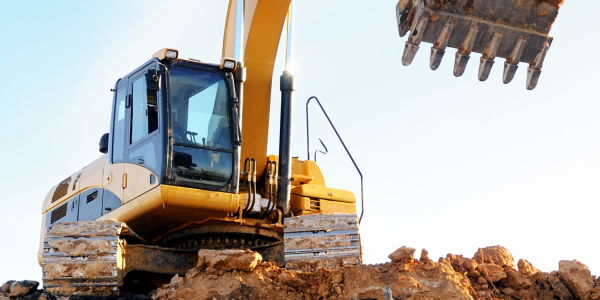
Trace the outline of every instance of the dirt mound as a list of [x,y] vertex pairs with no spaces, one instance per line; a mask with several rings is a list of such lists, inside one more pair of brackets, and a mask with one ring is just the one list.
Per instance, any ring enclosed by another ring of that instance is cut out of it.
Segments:
[[375,265],[346,266],[336,270],[320,269],[314,272],[301,272],[279,268],[270,262],[259,262],[251,271],[246,267],[246,271],[238,269],[231,270],[219,269],[202,264],[191,270],[183,277],[175,276],[170,283],[157,290],[152,299],[347,299],[491,299],[523,300],[530,299],[566,300],[570,299],[595,300],[600,299],[600,283],[583,264],[576,261],[561,261],[559,271],[548,273],[540,272],[525,260],[520,260],[516,266],[512,255],[507,249],[500,246],[478,249],[473,258],[450,254],[434,263],[428,256],[424,249],[419,260],[414,258],[415,248],[402,247],[390,255],[391,262]]
[[409,299],[463,299],[467,300],[482,299],[528,300],[532,299],[553,300],[600,300],[600,278],[593,277],[585,265],[577,261],[560,261],[559,270],[548,273],[541,272],[523,258],[515,265],[512,255],[506,248],[495,246],[479,249],[472,258],[449,254],[436,262],[430,259],[426,250],[422,251],[419,260],[414,257],[415,248],[403,247],[390,254],[391,262],[375,265],[346,266],[333,270],[322,268],[314,272],[302,272],[277,267],[273,262],[263,262],[260,254],[251,251],[211,250],[200,250],[198,266],[190,270],[182,277],[176,276],[166,285],[148,295],[126,295],[119,297],[56,297],[42,290],[37,290],[37,282],[25,281],[19,282],[9,281],[2,286],[0,300],[11,299],[54,299],[59,300],[76,299],[101,300],[116,299],[131,300],[154,299],[216,299],[220,300],[265,299],[379,299],[384,300]]

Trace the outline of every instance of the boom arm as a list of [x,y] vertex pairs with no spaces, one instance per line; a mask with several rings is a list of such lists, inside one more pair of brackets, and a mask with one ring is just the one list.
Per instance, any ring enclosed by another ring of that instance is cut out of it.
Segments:
[[[243,146],[241,152],[240,159],[251,157],[256,159],[257,165],[257,170],[263,170],[266,164],[271,91],[273,70],[281,34],[291,0],[246,0],[244,18],[244,47],[243,51],[244,63],[246,67],[246,81],[244,85],[243,95],[244,103],[242,110],[242,124]],[[234,57],[237,0],[230,0],[227,14],[223,44],[223,57]]]

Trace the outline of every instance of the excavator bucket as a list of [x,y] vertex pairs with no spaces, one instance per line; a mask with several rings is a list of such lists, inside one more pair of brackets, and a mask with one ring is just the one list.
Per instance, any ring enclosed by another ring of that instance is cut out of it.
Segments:
[[520,62],[530,63],[527,72],[527,89],[531,90],[536,87],[545,57],[553,39],[549,33],[564,0],[400,0],[397,5],[396,12],[399,33],[401,37],[410,31],[402,58],[403,65],[407,66],[412,62],[421,42],[432,43],[430,62],[430,69],[437,70],[448,46],[458,49],[455,55],[454,72],[455,77],[462,76],[472,52],[481,53],[478,78],[481,82],[487,80],[496,57],[505,58],[503,80],[505,84],[509,83],[513,78]]

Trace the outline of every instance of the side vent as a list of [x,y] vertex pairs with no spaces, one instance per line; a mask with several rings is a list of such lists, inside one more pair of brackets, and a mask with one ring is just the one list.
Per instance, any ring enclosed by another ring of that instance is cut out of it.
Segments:
[[64,204],[53,211],[52,210],[51,217],[51,224],[52,224],[66,216],[67,212],[68,203],[66,203]]
[[73,184],[72,190],[75,190],[77,186],[77,184],[80,178],[81,174],[81,172],[79,172],[76,177]]
[[92,193],[87,196],[86,204],[87,203],[89,203],[98,197],[98,191],[96,191]]
[[320,211],[320,199],[315,199],[311,198],[309,202],[310,208],[312,210]]
[[51,201],[52,203],[61,198],[67,195],[68,189],[69,186],[71,181],[71,177],[68,177],[68,178],[62,181],[57,187],[54,193]]

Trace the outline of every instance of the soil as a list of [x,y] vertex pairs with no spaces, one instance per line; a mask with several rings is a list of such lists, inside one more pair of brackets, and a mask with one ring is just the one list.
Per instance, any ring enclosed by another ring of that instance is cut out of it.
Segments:
[[28,295],[19,297],[10,296],[10,287],[20,286],[12,281],[4,284],[0,299],[104,299],[216,299],[220,300],[265,299],[386,299],[459,299],[472,300],[476,299],[497,300],[537,299],[560,300],[575,299],[600,300],[600,282],[583,263],[576,261],[561,261],[559,270],[548,273],[539,271],[528,261],[521,259],[516,264],[509,250],[500,246],[477,249],[472,258],[450,254],[435,261],[430,259],[426,250],[422,251],[419,260],[414,257],[415,248],[402,247],[390,255],[391,262],[373,265],[358,265],[333,268],[320,268],[312,272],[305,272],[277,267],[274,262],[261,262],[260,254],[253,252],[231,252],[231,257],[223,257],[226,253],[215,250],[203,250],[199,255],[202,259],[198,266],[190,270],[183,276],[176,276],[167,284],[147,295],[126,295],[119,297],[83,297],[79,296],[59,297],[40,290],[32,290]]

